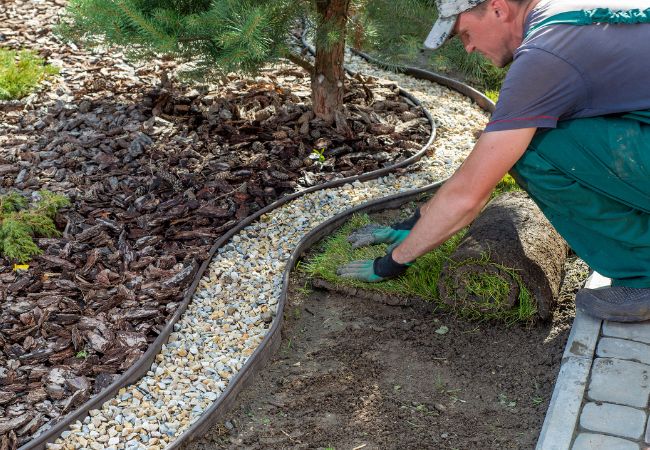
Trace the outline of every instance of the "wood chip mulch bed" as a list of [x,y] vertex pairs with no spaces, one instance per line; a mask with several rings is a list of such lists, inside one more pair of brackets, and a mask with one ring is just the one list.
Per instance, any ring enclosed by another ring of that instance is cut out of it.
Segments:
[[[297,189],[381,168],[412,156],[428,139],[430,130],[421,110],[398,96],[396,86],[371,80],[352,81],[348,86],[346,120],[331,128],[314,117],[309,108],[309,78],[294,66],[279,65],[254,79],[226,78],[218,87],[196,89],[151,81],[164,69],[174,68],[167,62],[134,68],[109,58],[97,58],[48,41],[40,44],[40,51],[74,67],[61,75],[67,84],[53,82],[26,102],[0,102],[0,194],[15,191],[33,198],[41,188],[67,195],[73,204],[55,217],[63,236],[36,240],[44,254],[30,262],[28,271],[13,271],[13,262],[0,257],[0,449],[20,446],[101,390],[138,360],[172,315],[214,241],[243,218]],[[34,35],[12,12],[0,14],[0,31],[8,46]]]

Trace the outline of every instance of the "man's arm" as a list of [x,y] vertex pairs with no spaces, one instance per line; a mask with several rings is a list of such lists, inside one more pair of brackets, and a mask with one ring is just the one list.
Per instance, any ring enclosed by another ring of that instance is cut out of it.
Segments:
[[406,239],[392,251],[393,261],[403,264],[410,262],[440,245],[458,231],[469,224],[480,212],[497,184],[525,152],[535,133],[536,128],[521,129],[483,133],[467,159],[448,181],[444,183],[434,197],[423,206],[420,211],[421,217]]

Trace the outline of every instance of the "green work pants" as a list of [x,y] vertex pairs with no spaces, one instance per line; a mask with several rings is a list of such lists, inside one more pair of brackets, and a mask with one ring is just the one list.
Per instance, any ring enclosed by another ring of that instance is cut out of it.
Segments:
[[511,174],[534,201],[579,257],[601,274],[612,279],[612,285],[635,287],[650,287],[650,113],[640,112],[620,115],[561,121],[556,129],[539,130],[525,153],[512,169]]

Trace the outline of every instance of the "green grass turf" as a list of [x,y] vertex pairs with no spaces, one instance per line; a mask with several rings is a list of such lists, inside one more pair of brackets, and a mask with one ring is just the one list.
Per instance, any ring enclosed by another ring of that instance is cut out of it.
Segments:
[[[519,303],[513,310],[503,307],[509,291],[507,281],[497,275],[488,273],[474,276],[467,280],[466,288],[469,293],[486,299],[485,303],[467,302],[459,301],[456,307],[450,308],[439,297],[437,288],[441,271],[445,263],[458,246],[467,229],[462,230],[436,249],[417,259],[403,276],[378,283],[369,283],[337,276],[336,271],[339,266],[355,260],[373,259],[384,255],[388,246],[384,244],[352,249],[347,239],[351,232],[372,222],[369,215],[355,215],[331,237],[321,242],[315,254],[307,261],[300,264],[300,269],[310,277],[323,279],[336,285],[359,288],[380,293],[405,297],[417,297],[432,303],[438,308],[450,311],[468,319],[477,320],[494,320],[511,324],[519,322],[530,322],[537,312],[529,290],[525,287],[515,269],[506,268],[489,261],[486,255],[479,260],[470,260],[457,263],[457,266],[469,263],[492,265],[504,270],[518,282],[520,288]],[[494,195],[507,191],[519,189],[513,179],[507,175],[496,189]]]

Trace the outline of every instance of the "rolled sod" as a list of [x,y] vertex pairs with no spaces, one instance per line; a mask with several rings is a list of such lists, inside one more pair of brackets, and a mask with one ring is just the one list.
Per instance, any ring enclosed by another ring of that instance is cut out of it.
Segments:
[[525,307],[536,309],[536,316],[543,320],[551,319],[552,310],[560,290],[564,266],[569,247],[530,198],[522,190],[502,194],[490,201],[470,227],[468,231],[443,267],[438,284],[440,299],[456,310],[472,310],[483,313],[504,311]]

